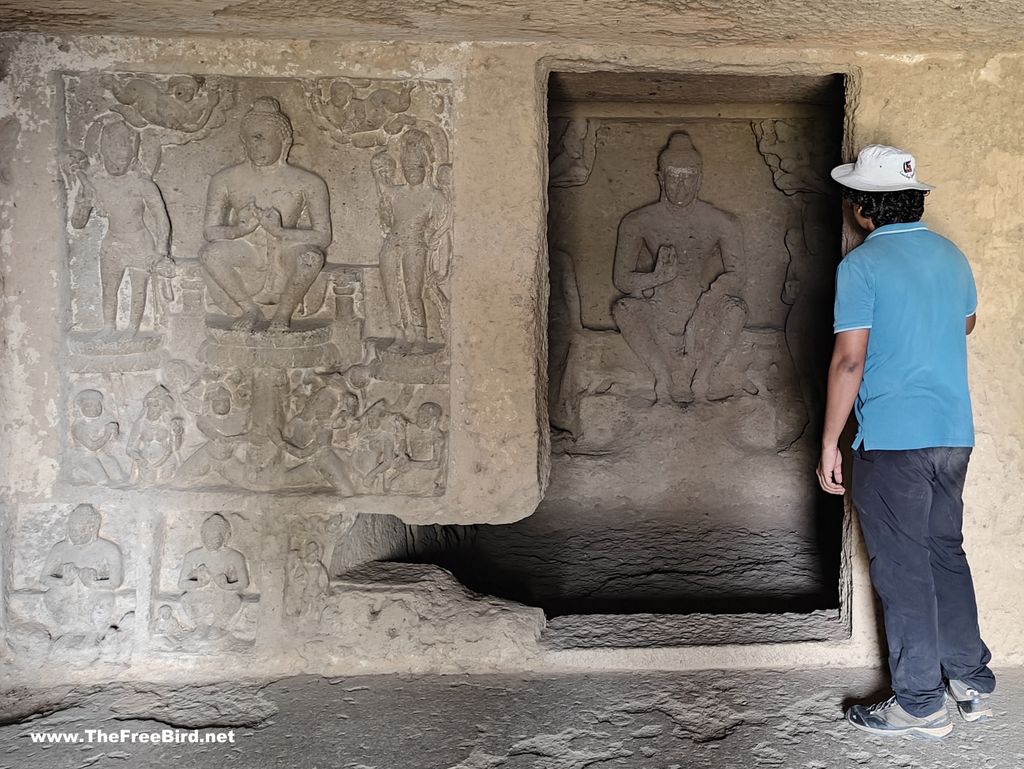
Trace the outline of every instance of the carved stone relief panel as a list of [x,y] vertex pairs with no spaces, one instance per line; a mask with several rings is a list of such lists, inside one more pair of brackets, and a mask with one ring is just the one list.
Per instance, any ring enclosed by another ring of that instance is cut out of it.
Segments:
[[72,483],[130,488],[160,486],[191,490],[309,491],[343,495],[443,495],[447,477],[449,289],[452,250],[451,97],[447,83],[431,81],[299,80],[135,75],[64,75],[65,127],[60,165],[67,192],[68,273],[66,277],[68,374],[65,383],[63,477]]
[[153,604],[151,608],[150,633],[155,650],[162,651],[209,654],[244,652],[254,646],[258,624],[260,593],[258,581],[261,550],[259,524],[239,514],[217,513],[171,515],[166,518],[153,574]]
[[596,132],[597,122],[581,118],[572,119],[564,118],[556,118],[551,121],[549,141],[549,187],[568,187],[583,185],[589,180],[596,154]]
[[[798,394],[789,392],[797,382],[783,333],[788,307],[781,298],[788,257],[783,236],[774,239],[775,219],[787,216],[788,206],[775,189],[762,183],[763,167],[745,122],[670,126],[662,122],[591,120],[595,134],[595,167],[605,175],[601,180],[551,190],[551,410],[555,425],[578,442],[585,399],[601,394],[643,398],[656,405],[714,404],[757,396],[771,429],[749,435],[756,448],[783,448],[800,434],[807,419]],[[755,163],[729,162],[729,154],[744,144],[745,157]],[[613,427],[599,419],[590,426],[591,438]]]
[[339,615],[338,606],[346,589],[345,575],[364,564],[375,561],[402,559],[408,555],[406,527],[395,517],[384,515],[341,514],[337,515],[295,515],[288,519],[288,552],[284,586],[284,611],[289,628],[315,645],[327,641],[339,632],[338,622],[344,623],[344,618]]
[[21,655],[42,660],[52,655],[69,664],[87,664],[98,659],[111,662],[126,661],[133,647],[136,600],[135,562],[136,558],[135,531],[128,518],[85,502],[75,505],[29,505],[19,508],[10,547],[10,589],[6,597],[8,642]]
[[785,328],[787,342],[795,363],[803,395],[815,429],[824,410],[825,384],[825,366],[833,341],[831,328],[820,320],[830,315],[834,290],[834,263],[837,253],[838,212],[840,208],[836,187],[829,176],[830,167],[839,150],[835,143],[824,139],[809,120],[778,119],[753,122],[752,126],[758,149],[772,173],[774,185],[791,200],[796,213],[784,237],[789,258],[782,301],[789,306]]

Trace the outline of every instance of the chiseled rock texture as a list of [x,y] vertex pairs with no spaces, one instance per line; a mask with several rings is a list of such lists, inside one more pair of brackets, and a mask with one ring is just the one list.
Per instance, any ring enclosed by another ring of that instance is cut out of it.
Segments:
[[160,28],[180,33],[371,39],[417,38],[451,40],[563,40],[678,44],[687,46],[776,45],[865,48],[890,47],[900,50],[959,48],[968,41],[995,46],[1017,46],[1024,30],[1024,17],[1018,5],[1010,0],[935,5],[919,0],[900,0],[882,6],[845,0],[822,7],[795,0],[754,7],[740,0],[678,2],[659,0],[623,4],[608,0],[571,0],[556,7],[539,0],[471,0],[454,4],[424,4],[411,0],[365,3],[358,0],[318,0],[306,4],[293,0],[202,0],[181,8],[146,0],[121,3],[105,0],[80,8],[51,0],[31,3],[6,1],[1,8],[14,26],[24,29],[144,34]]
[[537,643],[545,624],[543,610],[472,593],[457,582],[451,574],[435,566],[378,562],[366,564],[342,575],[333,587],[334,599],[317,624],[315,640],[308,643],[302,653],[318,647],[317,651],[328,656],[340,654],[361,666],[401,665],[411,670],[444,669],[455,659],[470,661],[470,667],[479,663],[494,670],[507,665],[519,665],[538,653]]
[[[843,708],[854,702],[873,702],[882,687],[876,672],[862,669],[802,671],[710,671],[686,674],[594,674],[561,676],[385,676],[336,678],[300,677],[277,681],[148,691],[165,695],[164,701],[130,700],[130,683],[82,695],[60,712],[0,726],[1,765],[9,769],[76,769],[87,766],[128,766],[139,769],[172,765],[200,769],[237,765],[258,769],[286,766],[328,766],[343,769],[584,769],[595,766],[628,769],[750,769],[754,767],[790,767],[802,769],[943,769],[973,766],[1006,769],[1020,767],[1024,752],[1019,713],[1024,702],[1024,675],[1019,668],[1003,668],[992,722],[967,725],[954,712],[954,733],[943,741],[872,737],[856,730],[843,719]],[[198,746],[190,745],[93,744],[72,746],[31,744],[28,733],[102,728],[152,732],[171,726],[202,726],[234,728],[235,744]],[[208,696],[220,688],[235,713],[228,718]],[[197,703],[185,717],[173,703],[195,693]]]

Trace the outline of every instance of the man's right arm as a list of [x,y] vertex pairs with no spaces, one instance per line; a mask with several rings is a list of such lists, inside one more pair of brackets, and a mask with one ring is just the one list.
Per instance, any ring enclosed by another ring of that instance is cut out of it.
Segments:
[[819,484],[827,493],[842,494],[846,491],[842,479],[841,456],[838,445],[840,437],[852,411],[862,381],[870,329],[862,328],[836,333],[834,350],[828,374],[827,402],[822,441],[822,451],[818,469]]

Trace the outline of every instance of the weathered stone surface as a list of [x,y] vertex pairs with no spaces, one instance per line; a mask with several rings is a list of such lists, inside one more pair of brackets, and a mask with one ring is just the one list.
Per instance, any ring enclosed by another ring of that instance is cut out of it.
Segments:
[[511,665],[519,666],[537,654],[537,642],[545,624],[543,611],[496,599],[476,595],[465,589],[448,573],[436,567],[416,564],[368,563],[339,576],[331,593],[324,598],[322,609],[311,625],[301,628],[311,635],[302,652],[346,656],[357,666],[372,666],[401,659],[412,669],[426,670],[449,666],[452,660],[472,660],[472,665],[494,668]]
[[[463,280],[476,284],[491,269],[478,259],[459,276],[455,211],[452,63],[438,63],[425,75],[410,76],[397,60],[368,72],[284,76],[272,67],[258,78],[246,67],[214,73],[197,58],[159,74],[118,67],[96,72],[80,49],[55,68],[42,46],[20,48],[18,113],[5,116],[21,126],[29,111],[47,130],[30,134],[39,154],[57,162],[58,175],[38,187],[27,180],[43,169],[19,155],[20,181],[63,215],[63,248],[47,240],[55,283],[36,282],[18,295],[41,316],[30,323],[31,335],[56,333],[62,342],[26,368],[42,374],[53,361],[66,373],[45,398],[59,391],[55,431],[42,454],[17,452],[25,474],[16,484],[47,495],[51,479],[37,485],[30,477],[54,468],[70,504],[83,492],[99,504],[125,491],[172,490],[194,510],[250,505],[254,493],[321,498],[310,507],[325,512],[389,512],[431,520],[520,518],[532,511],[543,485],[534,354],[520,342],[519,364],[532,372],[510,401],[497,373],[472,361],[485,345],[479,336],[452,338],[453,317],[512,321],[505,306],[478,310],[465,290],[461,307],[450,300]],[[452,470],[482,453],[509,458],[478,473]],[[524,268],[536,272],[537,253],[526,253]],[[454,396],[450,386],[452,366],[460,373]],[[477,427],[451,435],[453,423]],[[491,283],[519,281],[516,271]],[[536,322],[523,306],[521,322]]]
[[[124,728],[151,734],[167,725],[146,719],[166,714],[148,707],[112,711],[110,697],[95,693],[74,710],[0,728],[5,764],[12,769],[74,769],[95,763],[146,769],[178,764],[199,769],[238,765],[259,769],[287,766],[392,767],[396,769],[584,769],[605,764],[626,769],[712,769],[780,766],[807,769],[855,769],[859,767],[941,769],[979,765],[1000,769],[1018,767],[1024,746],[1018,715],[1024,703],[1024,671],[1002,667],[993,722],[967,725],[954,715],[954,733],[945,740],[881,740],[856,731],[842,718],[844,704],[874,701],[884,682],[878,671],[865,669],[711,671],[687,675],[643,672],[559,676],[301,677],[261,684],[258,695],[264,720],[257,728],[234,728],[234,744],[210,745],[91,744],[43,746],[31,743],[26,732]],[[193,689],[202,700],[223,687],[226,697],[243,702],[237,686],[219,684]],[[171,699],[187,696],[191,690],[146,687]],[[211,714],[210,726],[226,723]],[[276,711],[266,719],[267,705]]]
[[801,614],[794,613],[702,614],[654,614],[634,613],[610,615],[594,614],[561,616],[548,621],[542,640],[544,647],[552,649],[595,648],[617,648],[767,644],[837,640],[848,637],[849,629],[841,620],[839,610],[820,610]]
[[[733,45],[783,45],[795,47],[835,47],[842,41],[863,50],[880,48],[916,51],[982,46],[1011,49],[1018,47],[1024,23],[1020,7],[1011,0],[983,0],[961,5],[937,5],[920,0],[900,0],[880,6],[844,0],[825,8],[811,7],[801,0],[785,0],[761,7],[734,0],[686,3],[654,0],[624,5],[608,0],[572,0],[555,8],[539,0],[468,0],[455,6],[418,4],[412,0],[366,3],[355,0],[323,0],[300,4],[293,0],[200,0],[183,9],[143,0],[124,3],[103,0],[86,8],[63,5],[54,0],[32,3],[21,0],[6,0],[2,8],[12,28],[81,32],[241,34],[274,37],[368,39],[595,41],[605,43],[662,43],[693,47]],[[880,14],[899,19],[901,24],[880,23]]]
[[274,716],[277,711],[276,705],[261,695],[266,683],[236,682],[221,682],[207,685],[195,684],[180,686],[112,683],[100,686],[86,686],[51,689],[17,689],[5,691],[0,699],[0,725],[58,713],[64,718],[72,718],[93,708],[108,708],[113,719],[122,720],[146,719],[180,728],[200,728],[257,726]]

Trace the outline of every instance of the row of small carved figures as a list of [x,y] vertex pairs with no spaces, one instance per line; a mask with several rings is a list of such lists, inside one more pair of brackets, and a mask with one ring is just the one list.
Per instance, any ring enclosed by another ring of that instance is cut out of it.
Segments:
[[[277,485],[286,488],[328,485],[345,495],[388,492],[398,476],[416,469],[429,480],[443,474],[447,449],[447,436],[441,425],[443,408],[430,400],[420,404],[412,421],[381,398],[360,412],[358,396],[327,386],[313,392],[294,416],[285,421],[278,413],[258,414],[250,408],[238,408],[237,399],[228,388],[216,382],[207,388],[203,409],[194,422],[205,440],[183,462],[180,458],[186,427],[174,397],[164,385],[157,385],[144,398],[141,412],[134,422],[123,450],[134,466],[127,472],[116,454],[120,423],[105,416],[104,394],[95,389],[84,389],[76,395],[70,435],[75,449],[72,479],[79,482],[112,485],[167,482],[175,477],[184,482],[216,477],[243,487],[254,474],[260,474],[262,486]],[[300,464],[286,468],[288,456]]]
[[[124,557],[120,546],[114,541],[101,536],[102,516],[92,504],[78,504],[67,516],[65,537],[52,546],[45,559],[39,580],[47,590],[45,602],[56,620],[68,630],[92,630],[105,634],[118,612],[112,593],[122,587],[124,580]],[[170,603],[161,602],[153,618],[153,633],[177,642],[189,634],[208,637],[220,635],[241,607],[241,596],[250,586],[249,567],[244,553],[228,546],[232,531],[230,522],[223,515],[215,513],[206,518],[200,527],[201,545],[186,552],[182,559],[177,585],[180,592],[178,613]],[[307,539],[303,546],[290,552],[286,592],[286,612],[289,616],[308,617],[321,608],[330,590],[328,571],[323,562],[323,547],[314,539]],[[207,594],[220,598],[201,598]]]

